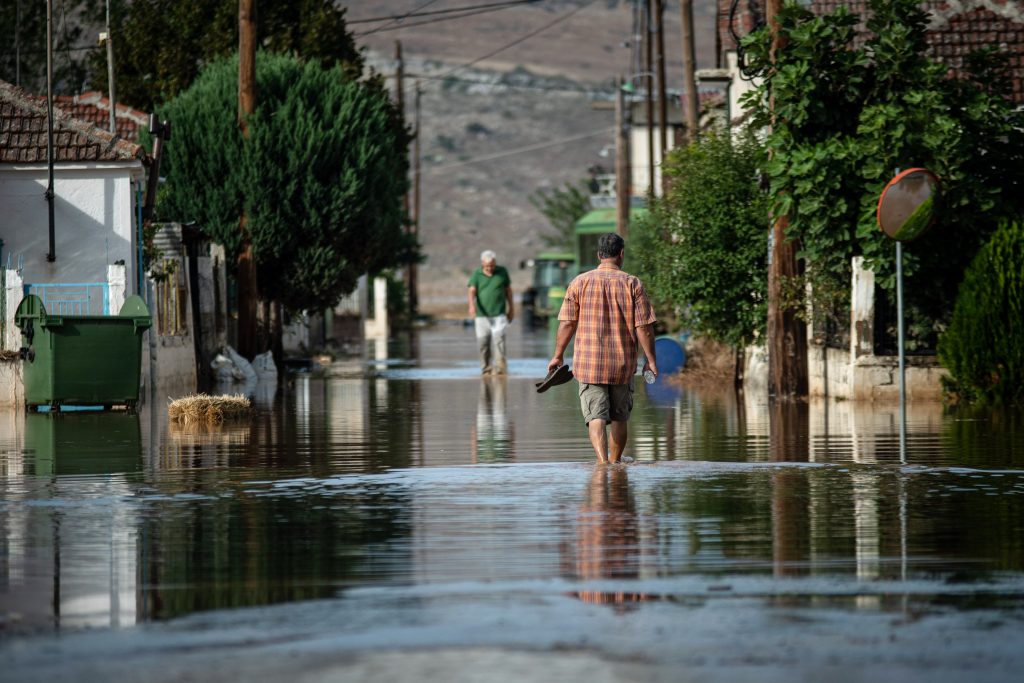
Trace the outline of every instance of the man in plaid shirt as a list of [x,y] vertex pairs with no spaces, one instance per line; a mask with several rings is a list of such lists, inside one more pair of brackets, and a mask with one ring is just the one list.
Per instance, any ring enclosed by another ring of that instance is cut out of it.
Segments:
[[[560,322],[556,337],[555,353],[548,366],[549,373],[563,364],[563,353],[575,334],[573,373],[580,385],[579,393],[584,420],[599,463],[619,463],[627,440],[627,424],[633,403],[633,377],[636,367],[638,346],[647,358],[643,369],[657,375],[653,327],[656,318],[641,280],[621,270],[624,256],[624,239],[615,233],[601,235],[598,244],[599,265],[597,269],[579,275],[569,285],[558,318]],[[606,428],[610,423],[610,447]]]

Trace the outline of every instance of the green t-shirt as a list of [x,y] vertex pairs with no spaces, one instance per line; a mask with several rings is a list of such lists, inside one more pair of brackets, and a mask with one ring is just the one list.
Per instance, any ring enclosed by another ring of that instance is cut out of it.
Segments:
[[491,317],[506,314],[506,291],[511,285],[510,277],[506,269],[501,266],[496,266],[493,276],[487,277],[480,268],[475,269],[468,282],[468,286],[476,288],[475,304],[477,317]]

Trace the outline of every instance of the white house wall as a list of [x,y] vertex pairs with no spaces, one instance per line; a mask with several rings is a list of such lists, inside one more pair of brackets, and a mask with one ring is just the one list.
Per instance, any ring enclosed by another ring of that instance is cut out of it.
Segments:
[[106,282],[107,266],[122,259],[127,268],[127,281],[131,294],[137,291],[135,268],[136,251],[133,178],[141,182],[143,170],[140,162],[121,163],[85,164],[72,167],[62,166],[55,174],[55,261],[51,263],[45,259],[49,248],[47,203],[44,194],[47,182],[47,171],[44,165],[5,167],[0,172],[0,237],[3,241],[3,262],[18,266],[19,256],[23,258],[23,278],[26,283],[69,283]]

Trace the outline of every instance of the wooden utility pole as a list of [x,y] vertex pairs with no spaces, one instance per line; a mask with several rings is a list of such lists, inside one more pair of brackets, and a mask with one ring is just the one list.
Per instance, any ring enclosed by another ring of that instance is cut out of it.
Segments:
[[[667,129],[668,124],[667,89],[665,61],[663,21],[664,17],[664,0],[654,0],[655,5],[654,16],[656,29],[655,33],[658,88],[658,93],[660,156],[663,163],[668,150]],[[661,183],[664,185],[664,175]]]
[[616,94],[616,107],[615,112],[616,124],[616,205],[617,211],[616,232],[623,237],[627,237],[629,224],[631,197],[631,188],[628,121],[625,109],[626,105],[623,88],[624,80],[620,77],[617,81]]
[[[404,91],[404,65],[401,42],[396,40],[395,45],[396,75],[395,96],[396,104],[403,127],[405,126]],[[403,213],[407,218],[409,215],[410,202],[408,191],[403,196]]]
[[[395,45],[396,75],[395,98],[400,120],[404,129],[406,123],[404,101],[404,63],[401,42],[396,40]],[[409,299],[409,313],[415,317],[416,305],[414,293],[416,276],[414,263],[408,263],[404,269],[404,280]],[[408,221],[407,226],[407,233],[415,236],[415,229],[410,212],[410,190],[406,190],[402,198],[403,214],[404,220]]]
[[[421,115],[420,99],[422,93],[418,80],[416,85],[414,105],[415,115],[414,144],[413,189],[413,201],[414,219],[412,225],[412,235],[417,241],[421,223],[420,180],[420,172],[421,150],[420,145],[421,129],[420,125]],[[410,279],[408,293],[411,313],[415,317],[418,312],[418,297],[417,264],[414,262],[409,264]]]
[[[806,325],[797,318],[796,309],[783,301],[783,286],[786,281],[795,282],[803,273],[803,263],[797,257],[798,245],[795,240],[787,240],[786,235],[789,225],[789,217],[784,215],[777,218],[772,226],[768,284],[768,304],[767,341],[769,356],[769,394],[777,399],[792,399],[805,397],[808,392]],[[766,18],[771,34],[771,61],[775,62],[779,51],[784,48],[784,42],[780,36],[777,18],[783,0],[766,0]],[[774,113],[774,95],[768,104]]]
[[653,199],[656,195],[654,144],[655,136],[655,128],[653,100],[654,94],[653,53],[653,24],[651,18],[651,9],[652,0],[644,0],[643,16],[644,68],[644,77],[646,95],[645,100],[645,111],[647,130],[648,180],[648,197]]
[[[237,261],[237,291],[238,317],[237,340],[238,350],[241,355],[251,359],[257,354],[258,289],[256,269],[247,217],[243,209],[240,219],[241,246]],[[255,0],[239,0],[239,76],[238,99],[238,122],[244,139],[249,137],[248,117],[254,112],[256,103],[256,33]]]
[[682,30],[682,51],[684,75],[684,83],[686,95],[686,105],[685,110],[687,129],[687,139],[690,144],[697,142],[699,135],[699,121],[698,117],[699,101],[699,95],[697,91],[695,73],[696,66],[693,18],[693,0],[681,0]]

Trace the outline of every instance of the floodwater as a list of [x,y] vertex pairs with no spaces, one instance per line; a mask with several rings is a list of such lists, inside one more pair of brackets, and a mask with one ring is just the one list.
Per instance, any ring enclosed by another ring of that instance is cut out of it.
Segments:
[[931,404],[909,406],[906,447],[900,448],[897,407],[836,402],[779,407],[723,389],[683,390],[666,383],[637,384],[627,466],[595,468],[572,383],[537,395],[532,384],[544,375],[549,339],[512,327],[508,378],[479,378],[471,328],[442,324],[400,344],[369,346],[366,358],[336,362],[329,378],[294,377],[282,392],[260,387],[253,424],[191,430],[168,424],[162,401],[139,414],[0,415],[0,681],[185,680],[694,680],[737,681],[844,680],[1017,681],[1024,660],[1024,417],[1020,412],[952,412]]

